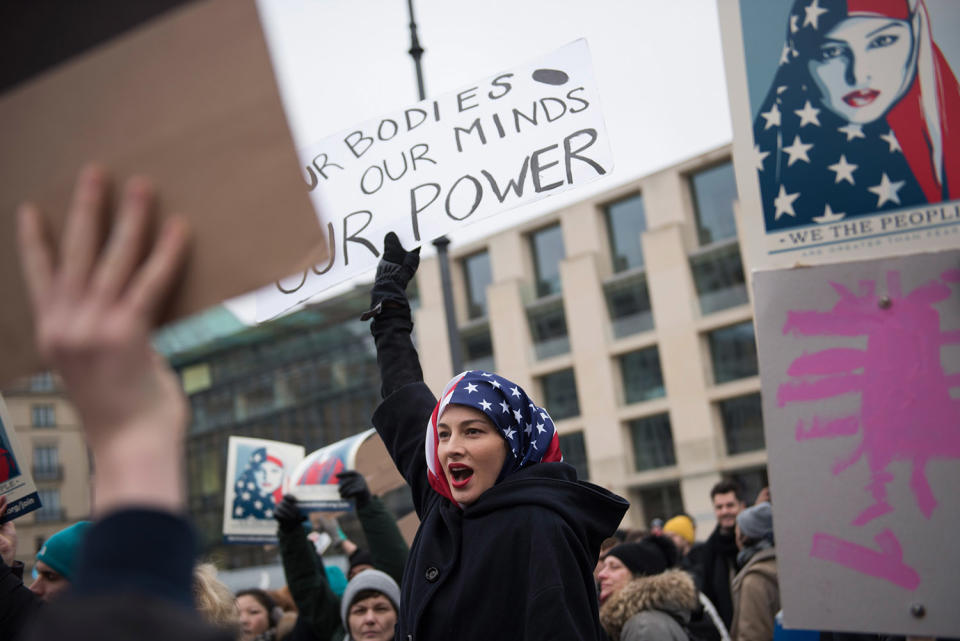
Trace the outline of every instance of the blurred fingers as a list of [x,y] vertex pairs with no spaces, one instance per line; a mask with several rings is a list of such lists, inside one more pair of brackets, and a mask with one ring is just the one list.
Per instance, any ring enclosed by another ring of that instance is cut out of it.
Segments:
[[97,257],[100,246],[104,214],[108,201],[108,180],[103,168],[91,165],[81,171],[74,192],[67,218],[61,243],[62,260],[59,272],[64,288],[64,293],[76,295],[83,290]]
[[92,288],[94,294],[102,300],[110,302],[116,298],[129,281],[142,255],[144,241],[150,225],[154,194],[151,183],[145,178],[136,177],[127,182],[118,216],[113,226],[102,257],[93,275]]
[[37,315],[50,290],[53,278],[54,266],[54,255],[45,228],[44,219],[35,205],[27,203],[21,206],[18,211],[18,244],[22,269],[35,317]]
[[167,220],[146,261],[133,278],[128,291],[128,302],[138,314],[143,314],[151,318],[155,318],[162,303],[166,298],[176,280],[186,256],[189,237],[189,226],[183,218],[172,218]]

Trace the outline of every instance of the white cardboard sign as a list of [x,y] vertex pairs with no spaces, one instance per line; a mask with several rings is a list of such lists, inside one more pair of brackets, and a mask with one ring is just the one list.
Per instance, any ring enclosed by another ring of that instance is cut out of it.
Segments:
[[613,159],[600,107],[586,40],[580,39],[538,60],[481,80],[462,89],[399,110],[331,136],[300,151],[307,186],[329,242],[329,260],[257,291],[257,321],[272,318],[327,288],[361,274],[377,264],[386,232],[393,230],[408,249],[496,213],[591,182],[613,170]]

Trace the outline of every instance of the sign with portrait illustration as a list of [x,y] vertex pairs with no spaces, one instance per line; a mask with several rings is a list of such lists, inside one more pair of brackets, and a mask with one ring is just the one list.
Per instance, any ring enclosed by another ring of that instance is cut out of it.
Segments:
[[267,543],[276,541],[277,522],[274,518],[274,510],[288,488],[290,474],[303,458],[305,450],[302,446],[264,439],[230,436],[228,444],[227,466],[223,522],[223,532],[226,543]]
[[327,288],[367,272],[377,265],[385,233],[393,230],[408,249],[496,213],[583,185],[608,174],[614,166],[586,41],[580,39],[536,61],[487,77],[463,88],[384,115],[331,136],[300,151],[305,180],[329,241],[327,260],[257,292],[257,320],[268,320]]
[[0,496],[5,496],[8,504],[5,515],[0,519],[0,523],[13,520],[40,508],[41,502],[28,467],[24,465],[24,459],[18,442],[15,428],[11,420],[2,396],[0,396]]
[[951,638],[960,630],[960,610],[956,606],[956,572],[960,565],[960,548],[955,541],[960,522],[960,381],[960,249],[801,268],[754,272],[755,298],[765,431],[773,505],[780,593],[785,626],[809,629]]
[[954,247],[960,244],[960,59],[960,4],[950,0],[726,0],[719,3],[734,132],[734,153],[741,207],[740,228],[749,267],[755,269],[833,262]]

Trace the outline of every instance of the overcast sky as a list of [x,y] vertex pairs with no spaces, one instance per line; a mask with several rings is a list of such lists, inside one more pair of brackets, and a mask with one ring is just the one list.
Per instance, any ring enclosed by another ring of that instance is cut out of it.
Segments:
[[[581,37],[588,40],[615,163],[610,175],[587,186],[544,199],[451,235],[453,246],[601,192],[732,140],[715,0],[480,0],[414,0],[428,97],[458,89],[501,70],[535,59]],[[409,17],[406,0],[258,0],[289,120],[297,145],[304,147],[338,131],[418,101],[413,61],[407,52],[410,46]]]

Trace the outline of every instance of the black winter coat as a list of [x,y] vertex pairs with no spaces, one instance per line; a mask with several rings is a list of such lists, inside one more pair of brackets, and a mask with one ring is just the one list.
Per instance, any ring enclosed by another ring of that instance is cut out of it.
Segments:
[[738,552],[733,533],[722,533],[718,525],[705,543],[696,545],[689,554],[690,565],[699,589],[709,598],[729,630],[733,617],[733,602],[731,594],[731,582],[736,570],[736,557]]
[[592,572],[598,558],[600,542],[615,531],[629,505],[625,500],[595,485],[577,480],[575,470],[566,463],[540,463],[516,472],[482,494],[476,502],[462,509],[437,493],[428,485],[424,445],[426,424],[437,400],[423,382],[412,382],[394,391],[377,409],[372,420],[402,475],[410,486],[421,522],[404,574],[396,638],[403,641],[434,640],[564,640],[587,641],[604,638],[599,624],[597,598]]

